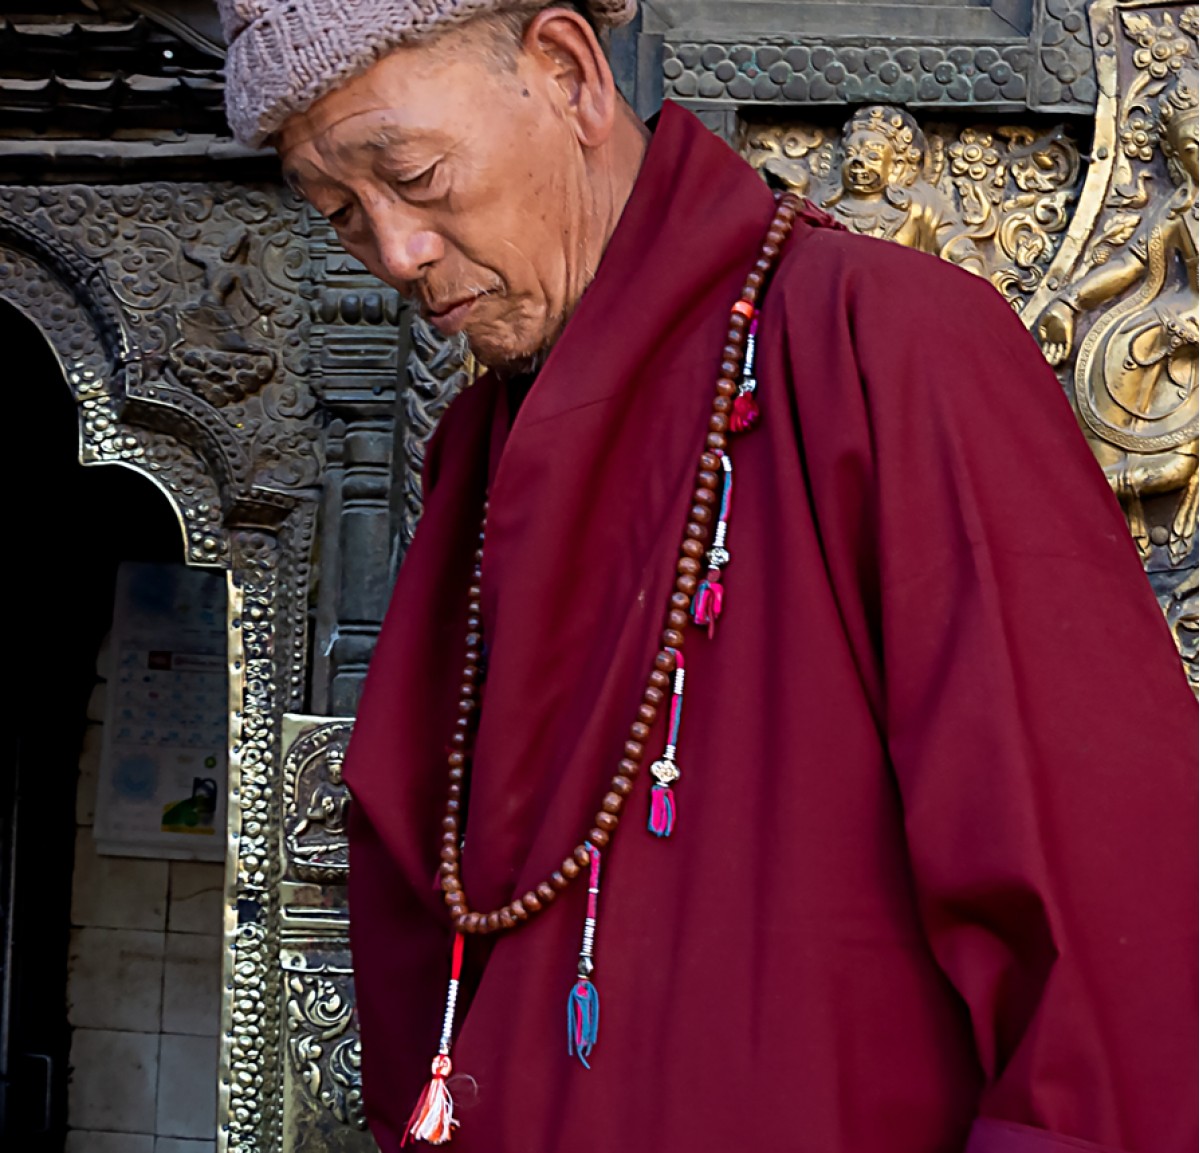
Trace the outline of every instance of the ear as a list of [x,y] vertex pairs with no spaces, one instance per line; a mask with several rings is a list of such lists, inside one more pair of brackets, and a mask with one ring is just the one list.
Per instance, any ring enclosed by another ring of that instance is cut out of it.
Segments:
[[581,144],[592,149],[605,143],[611,134],[617,105],[616,87],[611,70],[595,32],[581,15],[568,9],[551,7],[538,12],[527,27],[523,40],[526,57],[550,86],[552,97],[573,124]]

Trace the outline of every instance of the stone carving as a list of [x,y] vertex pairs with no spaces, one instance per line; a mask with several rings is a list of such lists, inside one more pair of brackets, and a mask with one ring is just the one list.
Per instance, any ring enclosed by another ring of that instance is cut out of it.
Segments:
[[350,724],[328,723],[310,730],[298,738],[287,751],[283,769],[284,792],[284,832],[289,871],[307,879],[329,879],[343,881],[349,864],[345,825],[350,799],[349,791],[342,777],[342,765],[350,734]]
[[748,124],[740,145],[745,155],[770,181],[810,197],[856,231],[893,240],[939,256],[986,277],[1018,308],[1036,290],[1065,235],[1079,183],[1080,159],[1077,148],[1063,126],[1040,131],[1015,125],[957,127],[930,122],[923,129],[907,110],[879,105],[858,109],[837,134],[831,127],[808,124]]
[[366,1129],[361,1090],[361,1047],[357,1032],[353,1027],[354,1007],[347,974],[338,978],[331,975],[289,972],[287,976],[287,1046],[289,1058],[309,1101],[329,1111],[337,1121],[358,1129]]
[[737,103],[779,102],[801,104],[879,102],[969,106],[1026,104],[1027,76],[1034,55],[1025,42],[1006,45],[938,45],[871,43],[801,43],[792,38],[773,36],[758,44],[685,41],[665,44],[663,51],[664,96],[676,99]]
[[444,341],[430,325],[418,316],[414,316],[411,329],[412,347],[408,362],[408,384],[401,396],[402,420],[400,432],[404,466],[399,480],[403,504],[400,525],[400,547],[405,550],[412,539],[421,510],[421,472],[425,455],[425,445],[446,406],[475,377],[476,365],[461,337]]
[[1034,108],[1058,110],[1068,107],[1074,110],[1091,110],[1096,101],[1097,91],[1086,8],[1086,0],[1046,0],[1039,7],[1035,23],[1038,45],[1036,64],[1031,76],[1030,106]]

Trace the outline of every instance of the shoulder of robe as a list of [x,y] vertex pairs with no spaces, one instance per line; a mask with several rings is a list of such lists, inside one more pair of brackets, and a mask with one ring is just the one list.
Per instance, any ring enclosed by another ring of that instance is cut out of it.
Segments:
[[812,311],[827,322],[839,319],[859,333],[881,330],[927,341],[931,334],[977,331],[983,326],[1024,332],[1011,307],[987,280],[937,257],[888,241],[830,228],[806,228],[788,245],[775,276],[788,310]]

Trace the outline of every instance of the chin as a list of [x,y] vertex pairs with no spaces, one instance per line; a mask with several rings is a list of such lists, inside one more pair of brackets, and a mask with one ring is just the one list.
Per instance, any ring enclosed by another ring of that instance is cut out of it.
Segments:
[[536,371],[542,364],[562,330],[561,323],[549,331],[540,325],[534,330],[519,325],[511,328],[501,329],[488,325],[475,330],[467,329],[466,334],[468,346],[475,359],[486,368],[504,375],[514,375]]

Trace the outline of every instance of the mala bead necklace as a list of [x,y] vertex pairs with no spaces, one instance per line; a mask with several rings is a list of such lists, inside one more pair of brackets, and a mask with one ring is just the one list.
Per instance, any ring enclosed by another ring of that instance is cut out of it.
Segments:
[[669,731],[665,754],[654,764],[649,831],[660,837],[671,836],[677,813],[673,788],[681,776],[676,758],[684,685],[682,652],[689,620],[711,632],[725,600],[720,574],[730,561],[727,539],[732,481],[729,433],[750,431],[759,420],[753,352],[760,296],[797,216],[819,216],[792,194],[781,197],[757,259],[731,312],[707,431],[661,639],[635,720],[631,723],[618,766],[585,837],[544,880],[512,902],[485,913],[470,908],[460,872],[464,794],[484,672],[481,586],[487,511],[485,504],[468,595],[467,632],[458,710],[450,742],[447,799],[441,828],[440,885],[455,932],[452,969],[441,1038],[428,1083],[410,1120],[402,1144],[410,1138],[436,1144],[448,1143],[457,1124],[446,1082],[452,1070],[450,1052],[465,937],[510,931],[538,916],[582,874],[589,875],[588,910],[576,978],[568,1000],[568,1052],[587,1064],[598,1036],[599,998],[593,979],[601,854],[611,841],[641,769],[646,745],[664,702],[671,697]]

